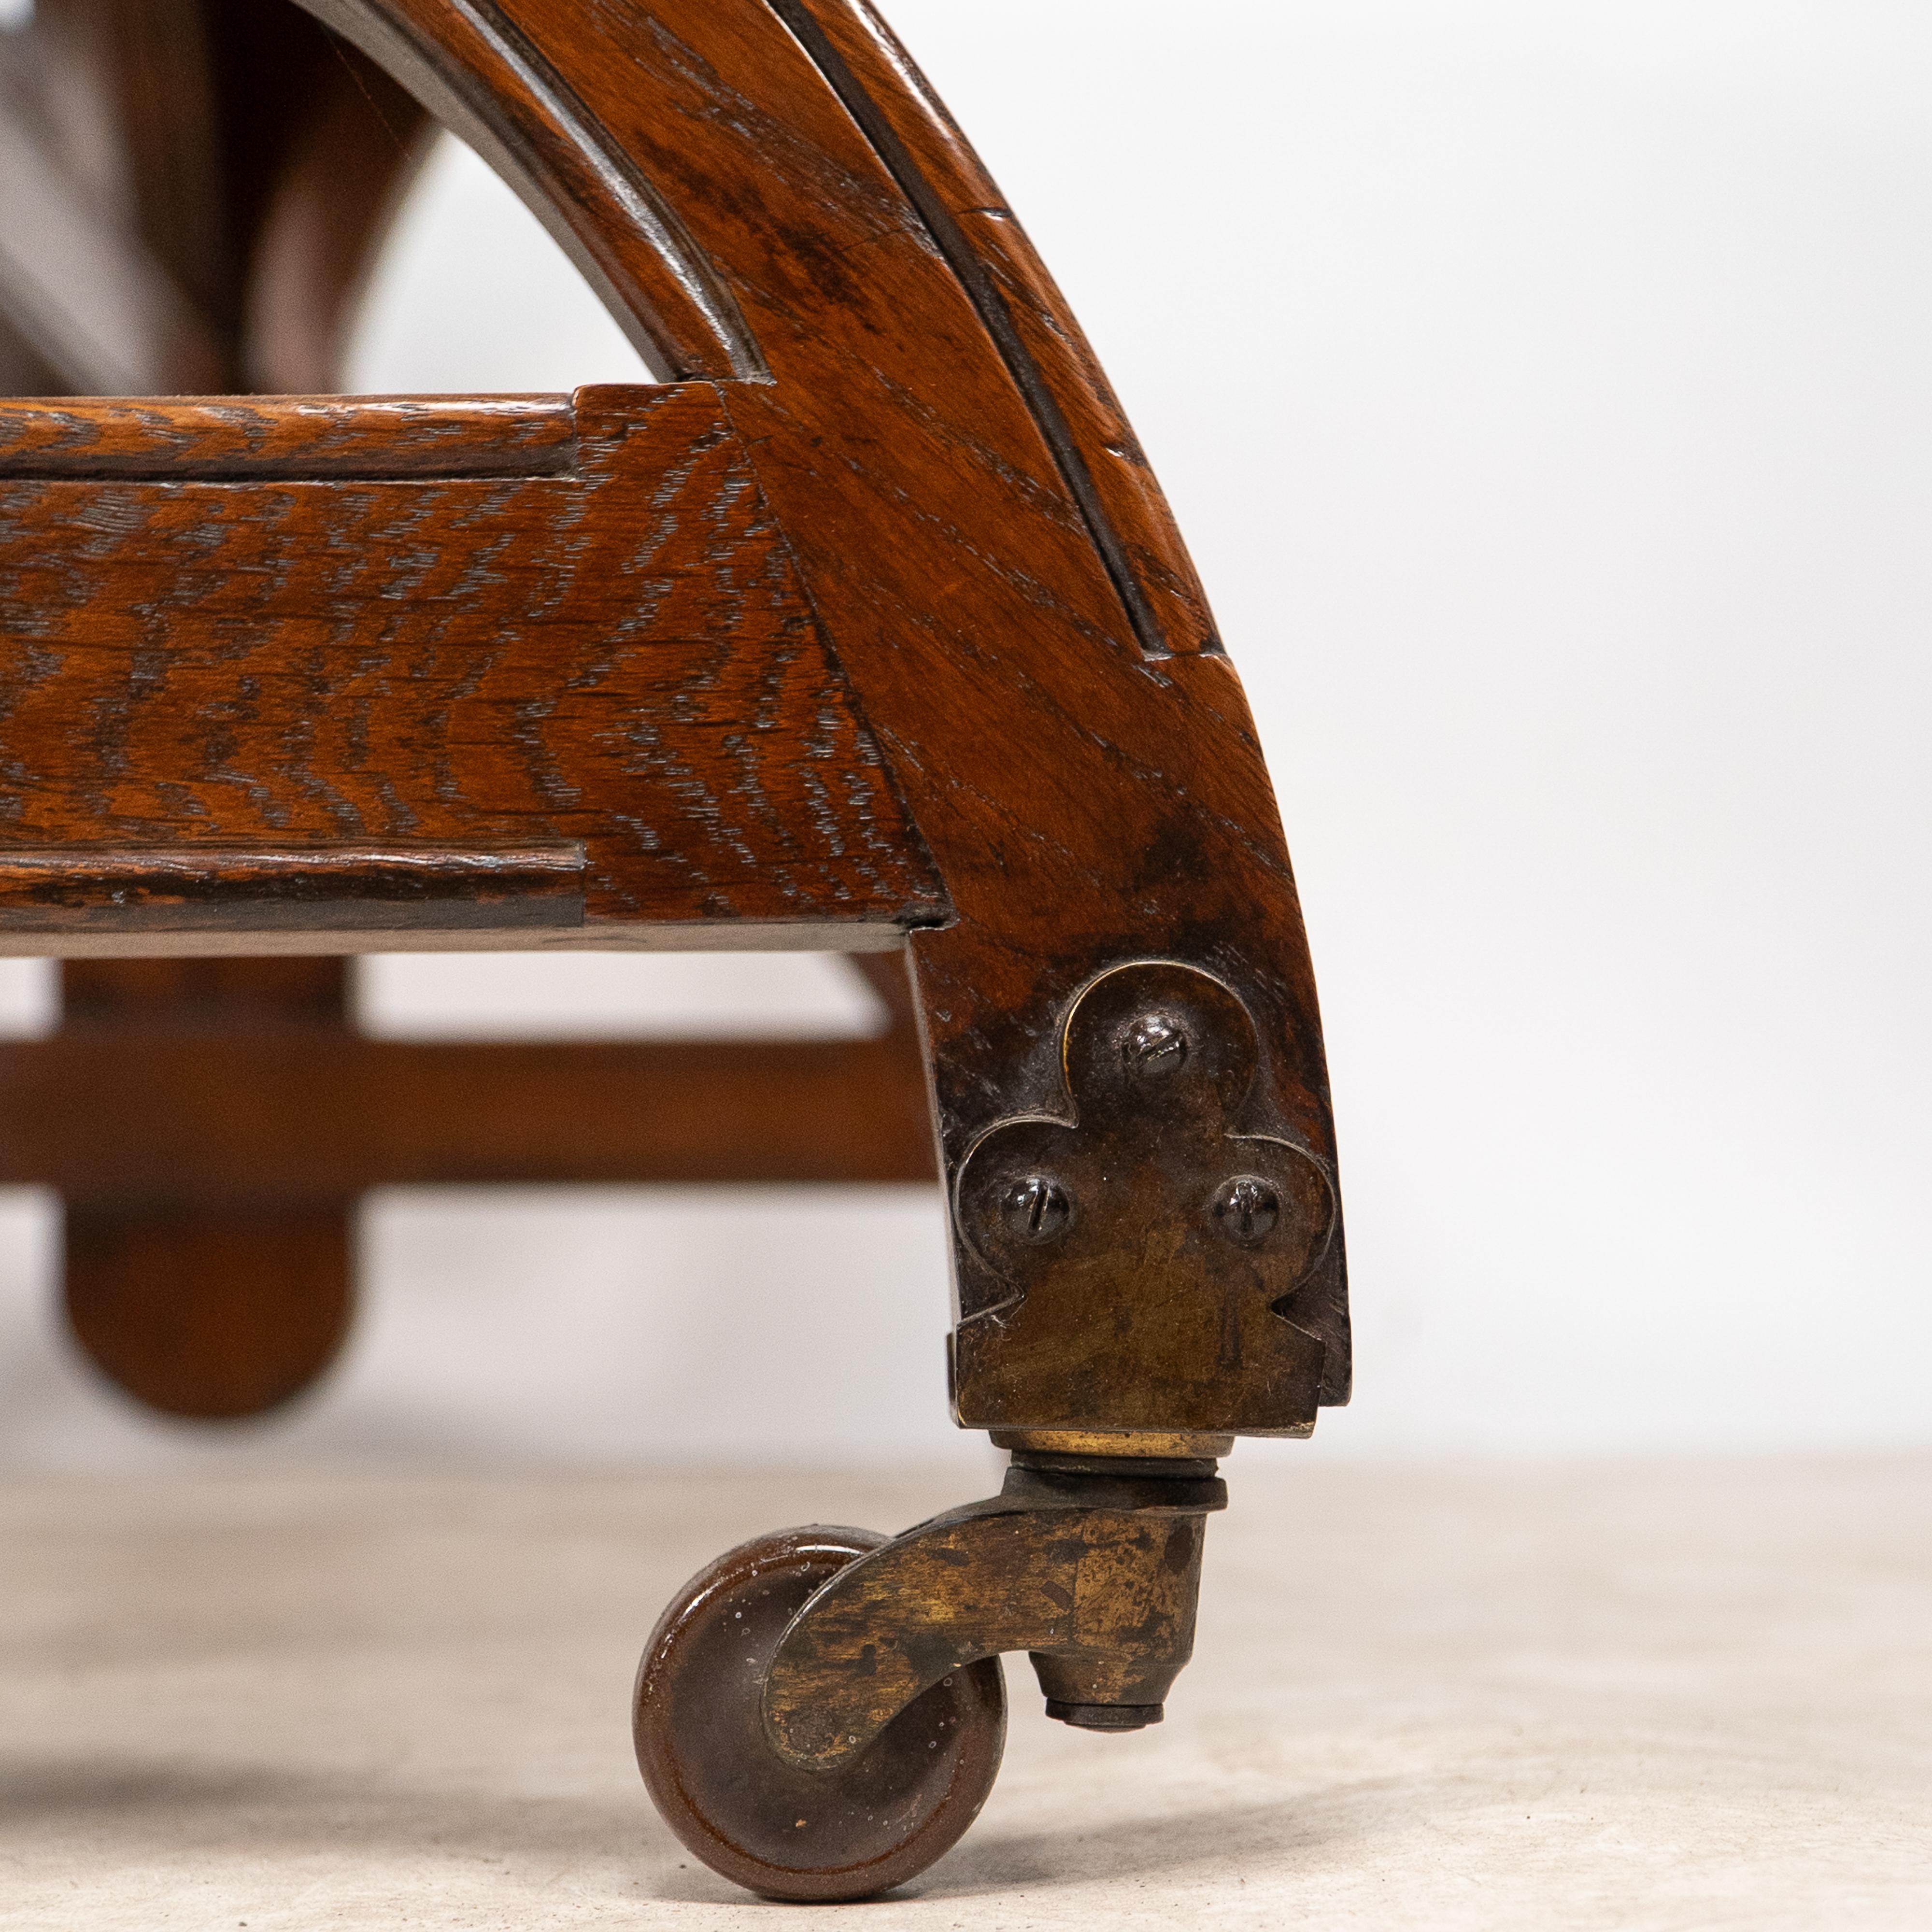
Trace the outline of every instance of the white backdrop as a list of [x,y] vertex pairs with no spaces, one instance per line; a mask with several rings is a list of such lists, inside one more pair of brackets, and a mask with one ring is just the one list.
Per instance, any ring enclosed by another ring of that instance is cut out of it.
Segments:
[[[1351,1228],[1360,1393],[1299,1454],[1882,1445],[1932,1436],[1932,1238],[1928,1225],[1928,618],[1932,618],[1932,15],[1903,0],[1197,0],[1186,10],[1131,0],[893,0],[892,17],[983,152],[1089,328],[1176,503],[1259,715],[1298,864],[1324,999]],[[45,1210],[20,1200],[0,1218],[0,1454],[70,1460],[415,1443],[628,1455],[970,1455],[943,1418],[944,1267],[936,1202],[914,1190],[844,1193],[385,1198],[368,1216],[368,1314],[343,1370],[298,1414],[207,1453],[76,1378],[47,1306]],[[635,375],[635,363],[521,212],[453,148],[431,168],[372,296],[353,373],[359,387],[542,388]],[[716,1028],[748,1011],[862,1025],[864,1004],[826,961],[652,962],[383,962],[364,981],[365,1012],[380,1027]],[[30,1025],[39,982],[21,968],[7,984]]]

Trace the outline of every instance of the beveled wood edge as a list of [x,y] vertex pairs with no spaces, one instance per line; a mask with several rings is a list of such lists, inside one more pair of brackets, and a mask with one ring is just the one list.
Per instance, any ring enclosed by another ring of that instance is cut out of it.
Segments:
[[902,952],[912,928],[880,920],[637,923],[599,921],[569,928],[525,928],[508,932],[476,929],[346,930],[278,932],[148,931],[130,934],[0,931],[0,958],[103,958],[344,956],[439,952],[527,951],[688,952],[796,952],[868,954]]
[[1144,656],[1155,661],[1173,654],[1157,612],[1149,599],[1061,404],[978,250],[973,246],[944,196],[901,136],[888,104],[881,104],[851,67],[808,0],[766,0],[772,10],[799,41],[917,214],[974,308],[1049,451]]
[[464,898],[487,891],[541,892],[566,890],[580,881],[586,862],[582,841],[551,842],[498,847],[459,848],[400,844],[280,848],[253,845],[93,846],[77,844],[0,849],[0,913],[15,904],[57,896],[61,902],[92,905],[98,897],[132,894],[178,898],[194,892],[245,894],[292,890],[405,892]]
[[[29,481],[191,482],[497,480],[574,476],[578,458],[578,392],[567,394],[34,397],[0,399],[0,477]],[[667,385],[616,386],[656,396]]]
[[910,152],[985,268],[988,286],[982,296],[998,298],[1062,413],[1060,425],[1083,460],[1100,514],[1118,541],[1119,552],[1104,554],[1110,569],[1126,571],[1138,586],[1150,634],[1171,652],[1218,654],[1222,650],[1204,590],[1166,500],[1122,406],[1072,311],[998,184],[903,44],[869,0],[808,0],[824,29]]
[[102,934],[134,941],[148,934],[307,934],[334,930],[407,933],[419,927],[478,932],[577,928],[584,922],[586,850],[579,840],[484,850],[388,845],[283,849],[195,846],[102,848],[77,845],[0,850],[0,934]]

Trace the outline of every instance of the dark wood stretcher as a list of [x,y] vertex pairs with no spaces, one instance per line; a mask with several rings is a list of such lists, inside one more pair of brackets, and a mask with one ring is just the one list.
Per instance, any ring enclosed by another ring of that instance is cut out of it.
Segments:
[[[1288,856],[1252,720],[1159,488],[1078,329],[994,186],[890,33],[858,0],[44,0],[0,72],[0,950],[64,961],[60,1031],[0,1048],[0,1179],[61,1192],[71,1321],[97,1362],[142,1399],[185,1414],[248,1414],[292,1395],[326,1366],[349,1318],[349,1214],[360,1190],[399,1181],[942,1180],[952,1236],[954,1414],[1014,1453],[1004,1490],[893,1539],[820,1528],[758,1539],[692,1580],[651,1637],[636,1691],[640,1764],[671,1826],[718,1870],[775,1897],[859,1897],[911,1876],[958,1838],[991,1786],[1004,1724],[1000,1652],[1030,1651],[1054,1716],[1094,1730],[1153,1722],[1190,1646],[1204,1525],[1235,1436],[1304,1436],[1350,1381],[1340,1210],[1316,998]],[[346,398],[331,393],[359,281],[433,118],[466,138],[536,209],[663,380],[554,396]],[[380,950],[689,946],[833,949],[854,956],[893,1016],[874,1041],[557,1046],[377,1042],[348,1024],[342,959]]]

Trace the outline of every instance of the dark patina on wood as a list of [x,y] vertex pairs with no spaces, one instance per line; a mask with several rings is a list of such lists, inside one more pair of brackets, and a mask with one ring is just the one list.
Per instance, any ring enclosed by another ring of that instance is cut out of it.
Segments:
[[494,932],[579,928],[584,923],[584,850],[580,844],[496,850],[346,848],[267,850],[188,846],[100,850],[80,845],[0,852],[0,934],[166,934],[286,932]]

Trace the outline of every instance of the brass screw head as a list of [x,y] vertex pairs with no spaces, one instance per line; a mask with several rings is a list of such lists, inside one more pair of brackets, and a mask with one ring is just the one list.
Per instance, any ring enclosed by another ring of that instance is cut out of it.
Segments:
[[1275,1230],[1280,1217],[1280,1195],[1270,1184],[1256,1176],[1237,1176],[1225,1182],[1213,1198],[1212,1211],[1220,1232],[1238,1245],[1247,1247],[1258,1246]]
[[1001,1222],[1010,1236],[1033,1245],[1050,1242],[1064,1232],[1071,1219],[1071,1203],[1064,1188],[1049,1176],[1033,1174],[1012,1183],[1002,1194],[998,1205]]

